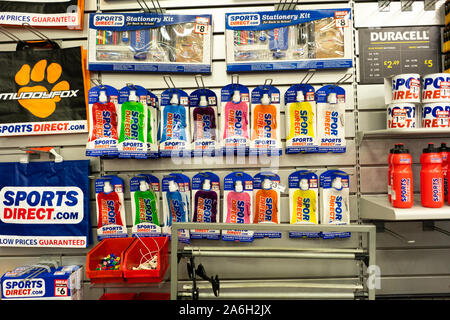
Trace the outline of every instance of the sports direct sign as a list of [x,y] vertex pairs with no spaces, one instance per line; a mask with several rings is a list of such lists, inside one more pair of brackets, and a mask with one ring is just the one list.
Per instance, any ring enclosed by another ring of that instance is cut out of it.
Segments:
[[[88,167],[89,161],[64,161],[60,163],[48,162],[40,162],[24,164],[18,163],[0,163],[0,247],[43,247],[86,248],[90,242]],[[66,181],[66,186],[54,186],[45,184],[64,184]],[[85,167],[81,170],[76,165]]]

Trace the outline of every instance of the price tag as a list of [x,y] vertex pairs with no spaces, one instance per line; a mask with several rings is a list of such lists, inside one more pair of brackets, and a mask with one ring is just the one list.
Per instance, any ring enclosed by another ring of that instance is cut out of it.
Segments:
[[241,101],[244,102],[249,102],[249,95],[247,94],[241,94]]
[[188,97],[180,97],[180,104],[183,105],[188,105]]
[[310,179],[310,186],[308,187],[313,188],[317,188],[318,186],[318,180],[316,179]]
[[337,103],[345,103],[345,95],[337,95]]
[[393,121],[392,119],[393,124],[395,124],[397,125],[393,127],[403,127],[406,123],[407,115],[407,111],[403,109],[397,109],[393,110]]
[[279,103],[280,101],[280,95],[277,93],[273,93],[271,96],[271,101],[275,103]]
[[307,92],[306,95],[306,101],[314,101],[315,99],[315,93],[313,92]]
[[449,127],[449,111],[437,111],[437,117],[438,125],[441,127]]
[[349,27],[350,25],[349,12],[347,11],[336,11],[335,14],[335,22],[336,28],[342,28]]
[[68,296],[68,280],[59,279],[55,279],[55,288],[54,293],[55,297]]
[[412,93],[413,94],[419,94],[420,92],[420,81],[416,79],[411,79],[410,84],[410,90]]
[[196,20],[194,28],[194,33],[201,34],[207,34],[209,31],[209,25],[210,23],[209,18],[203,17],[197,17]]
[[211,105],[216,105],[216,98],[217,97],[211,96],[209,97],[208,98],[208,104]]
[[445,81],[441,81],[440,84],[440,97],[446,97],[450,96],[450,82]]

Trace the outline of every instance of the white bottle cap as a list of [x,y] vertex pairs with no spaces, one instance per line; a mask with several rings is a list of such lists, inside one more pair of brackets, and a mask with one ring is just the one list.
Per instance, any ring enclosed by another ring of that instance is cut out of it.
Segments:
[[129,97],[128,98],[129,101],[133,101],[137,102],[138,101],[138,97],[136,96],[136,92],[135,90],[131,90],[130,93]]
[[336,93],[329,93],[328,98],[327,96],[328,103],[335,104],[337,103],[337,98]]
[[204,97],[203,94],[200,98],[199,106],[208,106],[208,103],[205,95]]
[[298,102],[302,102],[305,101],[305,97],[302,90],[298,90],[300,91],[297,91],[296,101]]
[[299,184],[299,188],[304,191],[308,190],[309,188],[309,184],[308,179],[303,178],[303,179],[300,180]]
[[232,98],[232,102],[236,104],[240,102],[241,101],[241,97],[240,92],[241,91],[235,90]]
[[106,103],[108,102],[108,98],[106,94],[106,91],[102,90],[101,89],[99,96],[99,102],[102,103]]
[[169,191],[172,192],[178,191],[178,187],[177,183],[174,182],[176,181],[170,180],[169,183]]
[[235,191],[238,192],[242,192],[243,190],[243,186],[242,181],[238,180],[237,182],[236,180],[235,187]]
[[262,188],[266,190],[272,189],[272,181],[270,179],[266,178],[265,178],[262,185]]
[[342,178],[340,177],[336,177],[332,182],[332,187],[338,190],[342,189]]
[[179,103],[178,94],[173,94],[171,99],[170,102],[171,105],[178,105]]
[[149,188],[147,183],[143,180],[141,180],[140,183],[140,188],[139,186],[140,191],[147,191]]
[[103,189],[104,194],[105,193],[109,193],[113,191],[113,189],[111,183],[109,181],[105,181]]
[[202,187],[203,190],[211,190],[211,183],[209,179],[205,179]]
[[261,104],[264,105],[269,105],[271,103],[271,99],[269,95],[270,94],[264,93],[261,99]]

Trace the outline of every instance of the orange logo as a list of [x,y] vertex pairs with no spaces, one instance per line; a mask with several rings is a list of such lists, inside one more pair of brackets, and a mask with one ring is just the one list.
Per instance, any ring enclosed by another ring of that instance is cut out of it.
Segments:
[[[30,112],[35,116],[41,118],[46,118],[53,114],[56,108],[56,103],[60,102],[62,97],[66,97],[71,94],[70,89],[70,84],[66,81],[61,81],[57,83],[62,73],[62,67],[57,63],[52,63],[47,66],[47,60],[41,60],[36,63],[32,69],[28,64],[23,65],[19,71],[15,74],[15,82],[21,87],[17,94],[19,104]],[[53,86],[49,92],[44,83],[46,83]],[[29,86],[30,82],[32,81],[39,84],[33,86]]]

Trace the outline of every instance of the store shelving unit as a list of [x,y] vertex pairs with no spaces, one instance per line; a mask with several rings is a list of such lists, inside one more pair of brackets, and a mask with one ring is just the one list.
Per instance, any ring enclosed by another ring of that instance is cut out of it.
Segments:
[[[356,224],[344,225],[301,225],[281,224],[277,225],[265,224],[183,223],[174,223],[172,227],[171,240],[171,282],[171,299],[175,300],[182,297],[193,297],[191,292],[179,292],[178,283],[178,262],[181,257],[194,257],[198,255],[216,257],[266,258],[309,259],[352,260],[362,260],[367,267],[375,265],[376,239],[376,229],[375,225]],[[179,229],[199,229],[232,230],[274,231],[285,232],[291,231],[308,232],[351,232],[368,234],[366,250],[358,249],[314,248],[292,248],[257,250],[256,248],[240,247],[222,248],[206,247],[192,248],[188,247],[178,250],[178,233]],[[229,292],[220,294],[218,298],[245,299],[270,299],[279,298],[302,299],[348,299],[367,298],[371,300],[375,300],[375,289],[372,285],[367,287],[367,292],[361,292],[363,285],[354,285],[350,287],[346,284],[300,283],[296,287],[314,288],[342,289],[342,292],[296,292],[292,293],[286,292],[261,292],[257,293]],[[275,286],[271,285],[266,286],[257,281],[249,282],[232,288],[267,288]],[[207,292],[198,293],[198,298],[214,298],[214,294]],[[281,282],[275,285],[280,288],[293,287],[292,283]]]
[[365,195],[360,198],[360,206],[361,218],[364,220],[382,220],[389,221],[434,220],[450,220],[450,207],[447,203],[441,208],[425,208],[420,203],[420,196],[415,196],[414,200],[414,204],[412,208],[402,209],[393,207],[388,200],[387,195]]
[[434,129],[426,128],[416,128],[414,129],[386,129],[366,131],[358,131],[356,135],[356,144],[360,145],[365,138],[430,138],[437,137],[450,136],[450,128],[432,128]]

